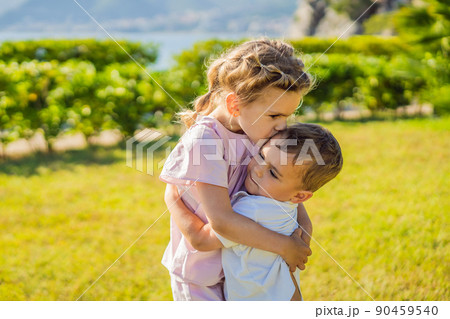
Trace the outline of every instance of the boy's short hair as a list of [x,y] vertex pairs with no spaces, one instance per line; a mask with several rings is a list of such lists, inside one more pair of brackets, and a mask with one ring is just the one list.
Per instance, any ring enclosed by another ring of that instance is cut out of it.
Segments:
[[[320,125],[305,123],[295,123],[279,133],[284,140],[277,146],[282,150],[295,155],[293,160],[295,165],[300,154],[302,154],[302,148],[305,144],[305,141],[314,143],[313,147],[319,151],[321,159],[312,154],[308,153],[310,160],[306,161],[301,165],[307,165],[306,169],[302,169],[302,184],[303,190],[314,192],[331,180],[336,177],[341,170],[343,165],[343,158],[340,145],[330,131]],[[292,145],[292,140],[296,141],[296,145]]]

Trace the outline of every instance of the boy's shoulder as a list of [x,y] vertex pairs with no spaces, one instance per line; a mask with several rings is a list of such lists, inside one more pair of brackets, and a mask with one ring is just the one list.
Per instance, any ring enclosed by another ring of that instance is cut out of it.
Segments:
[[255,208],[257,208],[260,213],[264,211],[272,212],[277,210],[282,211],[291,211],[297,209],[298,205],[290,202],[282,202],[269,197],[254,195],[248,193],[244,191],[239,191],[232,196],[231,201],[233,208],[239,208],[243,207],[248,206],[248,209]]
[[[298,205],[290,202],[283,202],[275,200],[271,198],[257,195],[252,195],[242,191],[234,194],[232,197],[232,207],[234,211],[253,220],[274,231],[280,231],[273,225],[290,225],[291,221],[297,219],[297,211]],[[291,233],[294,230],[290,230]]]
[[238,201],[247,197],[251,196],[253,196],[244,191],[240,191],[232,195],[231,200],[231,204],[233,205],[238,202]]
[[240,191],[236,193],[231,197],[231,204],[234,211],[255,221],[258,221],[259,212],[262,207],[263,206],[259,203],[258,196],[251,195],[244,191]]
[[266,198],[264,197],[250,194],[245,191],[240,191],[236,193],[231,197],[231,202],[232,206],[239,204],[246,203],[246,204],[250,203],[254,203],[257,204],[261,202],[264,202]]

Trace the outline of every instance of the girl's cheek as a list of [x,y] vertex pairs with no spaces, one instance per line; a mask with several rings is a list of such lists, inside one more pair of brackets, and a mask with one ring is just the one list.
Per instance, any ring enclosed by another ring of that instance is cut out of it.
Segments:
[[275,125],[276,127],[275,123],[271,122],[268,122],[264,124],[264,127],[269,133],[275,130]]

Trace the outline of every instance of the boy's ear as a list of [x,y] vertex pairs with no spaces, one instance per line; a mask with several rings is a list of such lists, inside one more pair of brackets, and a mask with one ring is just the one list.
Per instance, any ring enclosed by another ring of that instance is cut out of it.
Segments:
[[301,203],[304,202],[309,199],[313,196],[313,192],[309,191],[299,191],[294,197],[290,199],[291,202],[295,204]]
[[238,103],[238,98],[237,96],[233,91],[226,96],[226,106],[229,113],[231,115],[235,117],[239,116],[240,115]]

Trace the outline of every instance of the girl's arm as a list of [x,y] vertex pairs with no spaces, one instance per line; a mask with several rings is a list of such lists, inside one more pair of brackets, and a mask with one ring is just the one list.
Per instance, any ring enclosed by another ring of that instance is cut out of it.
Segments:
[[217,237],[209,224],[205,224],[200,218],[187,208],[181,199],[176,186],[171,184],[167,184],[164,198],[169,211],[175,223],[193,248],[200,251],[208,251],[218,249],[224,247]]
[[197,182],[196,185],[200,201],[212,227],[219,234],[233,241],[252,247],[272,252],[281,256],[289,266],[291,271],[295,271],[296,267],[305,270],[304,261],[311,253],[310,248],[305,244],[301,238],[295,235],[288,237],[265,228],[254,221],[233,211],[229,197],[227,188]]

